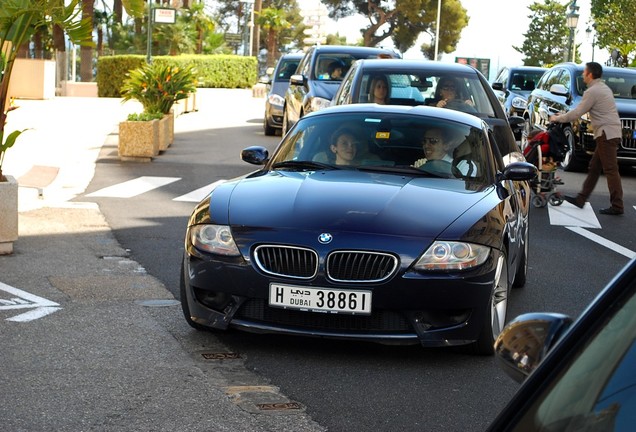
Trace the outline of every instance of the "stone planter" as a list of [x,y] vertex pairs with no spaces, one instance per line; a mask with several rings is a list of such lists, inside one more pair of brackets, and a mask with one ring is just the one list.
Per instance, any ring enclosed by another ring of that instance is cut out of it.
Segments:
[[13,244],[18,238],[18,184],[16,179],[11,176],[5,176],[7,181],[0,181],[0,255],[4,255],[13,253]]
[[151,121],[126,121],[120,122],[119,127],[118,153],[121,160],[127,161],[150,162],[159,152],[159,120],[153,120]]
[[175,116],[173,111],[171,109],[170,113],[166,114],[168,126],[168,146],[172,144],[174,141],[174,122]]
[[158,148],[159,152],[163,152],[168,148],[170,144],[169,139],[169,119],[165,114],[162,119],[158,120]]

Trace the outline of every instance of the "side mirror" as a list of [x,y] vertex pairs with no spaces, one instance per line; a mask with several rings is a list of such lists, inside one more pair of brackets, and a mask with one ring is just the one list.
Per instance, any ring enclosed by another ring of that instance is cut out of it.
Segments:
[[568,97],[569,93],[565,86],[561,84],[553,84],[550,88],[550,93],[560,96],[564,96]]
[[275,68],[273,67],[268,67],[265,72],[266,75],[271,76],[273,75]]
[[499,82],[496,82],[492,84],[492,87],[494,90],[503,91],[503,83]]
[[519,316],[509,323],[505,327],[497,338],[494,346],[497,363],[502,370],[517,382],[521,383],[536,369],[548,353],[572,323],[572,319],[565,315],[549,313],[530,313]]
[[264,75],[259,78],[259,83],[263,84],[267,84],[266,85],[271,83],[271,79],[269,75]]
[[305,77],[301,74],[295,74],[290,77],[290,84],[293,85],[304,85],[305,83]]
[[267,161],[269,157],[269,152],[265,147],[259,146],[254,146],[243,149],[241,153],[241,159],[246,162],[251,164],[258,165],[264,165]]
[[533,179],[537,176],[538,172],[536,167],[532,164],[527,162],[512,162],[506,166],[500,176],[500,180],[525,181],[529,181]]

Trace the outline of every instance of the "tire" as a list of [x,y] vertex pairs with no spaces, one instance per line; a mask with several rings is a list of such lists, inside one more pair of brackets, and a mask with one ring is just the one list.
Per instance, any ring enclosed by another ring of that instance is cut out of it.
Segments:
[[521,288],[525,286],[527,279],[528,263],[529,241],[529,229],[526,225],[526,230],[524,235],[521,260],[519,262],[515,276],[512,286],[514,288]]
[[501,253],[498,259],[494,285],[488,305],[485,317],[479,337],[471,346],[475,354],[482,355],[494,355],[494,343],[497,337],[505,325],[507,312],[508,301],[510,290],[508,279],[507,253],[505,248]]
[[526,117],[525,120],[523,129],[521,134],[520,143],[520,147],[523,152],[527,147],[528,145],[528,138],[532,129],[532,126],[530,122],[530,119]]
[[531,200],[532,204],[535,208],[541,208],[546,206],[547,205],[547,201],[545,197],[539,194],[535,194],[532,198]]
[[563,131],[568,141],[569,145],[569,149],[566,153],[564,159],[561,163],[562,168],[566,171],[575,172],[584,170],[584,162],[576,155],[575,144],[575,135],[571,127],[568,126],[563,128]]
[[284,111],[283,115],[282,130],[282,135],[283,137],[287,134],[289,126],[288,121],[288,116],[286,106],[285,106],[283,111]]
[[263,124],[264,134],[267,136],[274,136],[276,133],[276,128],[270,126],[267,120],[268,119],[265,119]]
[[211,329],[207,327],[197,323],[192,320],[190,310],[187,299],[185,279],[185,272],[184,268],[185,264],[182,262],[181,268],[180,279],[180,300],[182,309],[186,322],[193,328],[198,331],[210,331]]
[[557,194],[551,194],[548,200],[550,205],[554,206],[558,206],[562,204],[564,200],[562,196]]

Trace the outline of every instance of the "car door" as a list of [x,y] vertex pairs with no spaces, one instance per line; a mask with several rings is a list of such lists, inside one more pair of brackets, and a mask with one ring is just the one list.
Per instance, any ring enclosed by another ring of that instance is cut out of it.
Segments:
[[553,105],[552,99],[555,96],[550,93],[550,86],[559,82],[559,77],[562,71],[560,68],[553,68],[544,75],[540,81],[538,86],[532,93],[528,103],[528,109],[531,125],[535,128],[539,128],[544,129],[549,122],[549,112],[548,107]]
[[[314,50],[308,51],[299,64],[295,74],[290,79],[290,84],[286,94],[285,114],[287,121],[287,129],[291,128],[299,119],[301,116],[303,102],[306,96],[312,55]],[[285,129],[282,133],[286,133]]]

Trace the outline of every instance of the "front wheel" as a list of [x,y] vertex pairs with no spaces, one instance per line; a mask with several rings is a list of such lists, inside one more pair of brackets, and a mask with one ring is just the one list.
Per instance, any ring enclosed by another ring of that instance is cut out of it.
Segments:
[[510,290],[508,274],[507,254],[505,248],[500,254],[497,263],[493,288],[487,311],[479,338],[472,346],[475,353],[481,355],[494,355],[494,342],[503,329],[506,319],[508,303],[508,299]]
[[576,154],[575,147],[575,142],[576,140],[574,132],[571,127],[567,126],[563,128],[563,132],[565,135],[569,145],[569,150],[565,153],[563,161],[561,163],[562,168],[566,171],[581,171],[583,168],[583,163],[580,159]]

